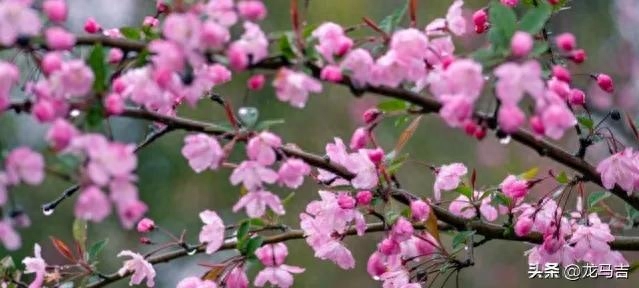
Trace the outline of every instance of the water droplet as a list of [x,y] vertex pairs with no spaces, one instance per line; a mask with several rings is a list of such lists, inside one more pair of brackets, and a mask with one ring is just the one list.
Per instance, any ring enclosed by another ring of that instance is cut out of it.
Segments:
[[464,246],[464,250],[468,251],[467,250],[470,248],[468,246]]
[[512,139],[510,135],[509,135],[505,137],[500,139],[499,142],[504,145],[506,145],[510,143],[511,139]]
[[238,115],[240,120],[245,126],[252,127],[256,124],[259,116],[259,111],[257,108],[253,107],[240,107],[238,111]]
[[197,253],[197,249],[194,248],[194,249],[189,250],[187,253],[187,255],[191,256],[196,254]]
[[70,116],[73,117],[78,117],[80,115],[80,111],[76,109],[74,109],[70,112]]
[[49,216],[53,214],[55,209],[51,208],[43,207],[43,213],[45,216]]

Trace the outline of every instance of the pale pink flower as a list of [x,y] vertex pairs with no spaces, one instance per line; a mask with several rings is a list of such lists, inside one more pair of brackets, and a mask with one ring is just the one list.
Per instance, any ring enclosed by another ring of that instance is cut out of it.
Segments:
[[148,206],[143,202],[137,199],[124,203],[116,204],[117,212],[121,225],[126,229],[132,229],[137,222],[141,219],[148,210]]
[[365,147],[368,142],[368,137],[367,128],[365,127],[360,127],[355,130],[351,138],[349,147],[354,150],[357,150]]
[[237,3],[237,7],[239,15],[246,19],[250,21],[256,21],[263,20],[267,15],[267,10],[263,2],[258,0],[244,0]]
[[344,246],[344,244],[337,240],[333,239],[325,243],[315,250],[315,257],[324,260],[330,260],[341,268],[346,270],[347,269],[351,269],[355,267],[355,260],[352,255],[349,249]]
[[31,8],[26,4],[15,1],[2,1],[0,4],[0,44],[7,46],[13,45],[19,36],[36,36],[40,31],[42,24],[35,10]]
[[293,106],[297,108],[305,108],[309,93],[318,93],[322,92],[322,86],[319,81],[301,72],[296,72],[286,68],[281,68],[278,72],[272,85],[275,87],[277,96],[280,101],[288,102]]
[[250,159],[255,161],[265,166],[273,164],[276,160],[276,153],[275,149],[279,148],[282,144],[280,137],[275,134],[270,132],[265,131],[250,139],[247,145],[247,154]]
[[152,53],[151,60],[153,63],[155,69],[160,71],[164,70],[166,71],[175,72],[183,70],[185,62],[185,57],[183,49],[175,42],[164,40],[153,40],[149,45],[149,51]]
[[27,147],[20,147],[11,151],[5,160],[5,168],[8,181],[12,184],[17,184],[22,181],[27,184],[32,185],[38,185],[43,181],[45,176],[44,171],[44,165],[45,167],[44,158],[40,154]]
[[[449,211],[453,214],[462,218],[471,219],[477,216],[477,209],[469,200],[466,195],[461,195],[454,200],[453,200],[449,206]],[[491,197],[486,197],[480,202],[479,213],[488,221],[494,221],[498,216],[498,211],[494,207],[490,205]],[[475,198],[479,198],[483,194],[475,190]]]
[[87,172],[92,181],[97,184],[105,186],[110,178],[119,178],[117,177],[127,178],[135,169],[137,165],[137,158],[135,154],[135,146],[131,144],[125,144],[115,142],[111,143],[107,143],[104,145],[95,145],[88,148],[87,150],[90,161],[87,166]]
[[437,73],[431,73],[430,88],[431,92],[441,101],[452,96],[462,96],[474,102],[480,96],[485,81],[482,72],[482,65],[470,59],[460,59],[453,62],[444,70]]
[[369,82],[374,61],[372,57],[369,52],[361,48],[357,48],[348,53],[340,64],[340,67],[345,70],[350,72],[351,79],[354,83],[356,85],[360,87],[364,86]]
[[324,59],[330,63],[334,63],[334,56],[343,56],[350,50],[353,45],[353,40],[346,36],[343,29],[340,25],[330,22],[325,22],[314,30],[311,35],[318,40],[318,45],[315,46],[316,50],[322,55]]
[[447,12],[446,17],[446,23],[449,31],[458,36],[461,36],[467,33],[468,27],[467,21],[462,12],[463,12],[462,6],[464,5],[464,0],[457,0],[452,3]]
[[497,76],[498,80],[496,84],[496,95],[504,105],[516,105],[523,98],[524,93],[528,93],[536,99],[542,97],[544,93],[544,84],[541,77],[542,73],[540,64],[533,59],[522,64],[518,64],[511,62],[504,63],[495,69],[494,74]]
[[2,61],[0,61],[0,111],[5,109],[9,106],[10,102],[10,92],[13,87],[18,83],[20,76],[19,70],[14,64]]
[[574,245],[574,256],[576,260],[580,260],[597,265],[600,264],[606,264],[605,259],[611,249],[608,243],[613,241],[615,238],[611,233],[608,224],[602,223],[598,216],[594,212],[588,216],[588,225],[583,225],[577,224],[576,228],[568,242]]
[[524,57],[528,55],[531,51],[533,47],[534,41],[533,37],[529,33],[521,31],[517,31],[513,36],[511,40],[511,52],[513,56],[520,57]]
[[100,222],[106,218],[111,212],[111,205],[107,197],[98,187],[91,186],[82,190],[75,204],[74,213],[77,218],[95,222]]
[[441,197],[441,190],[453,190],[457,188],[460,184],[463,176],[467,174],[468,170],[464,164],[460,163],[452,163],[454,164],[444,165],[436,169],[436,177],[434,185],[434,194],[436,201],[439,201]]
[[146,277],[146,283],[145,283],[147,287],[154,287],[154,280],[156,273],[151,263],[150,263],[141,255],[128,250],[125,250],[120,252],[117,256],[120,257],[131,257],[131,259],[125,261],[122,268],[118,270],[118,275],[123,276],[130,272],[134,273],[133,274],[129,283],[130,286],[135,285],[140,285]]
[[202,26],[201,33],[200,37],[203,45],[215,49],[219,49],[223,47],[231,38],[228,28],[217,23],[212,21],[205,21]]
[[225,287],[230,288],[248,288],[249,282],[249,281],[243,266],[239,265],[229,272],[229,273],[226,277],[225,282],[227,286]]
[[461,127],[471,119],[473,112],[474,103],[472,101],[474,100],[461,96],[457,96],[448,98],[443,101],[443,105],[439,112],[439,114],[446,123],[451,127]]
[[526,120],[526,116],[522,110],[518,106],[510,104],[506,104],[501,106],[498,111],[498,115],[497,116],[500,129],[507,133],[511,133],[516,132],[519,127],[524,124]]
[[541,109],[541,113],[540,117],[544,127],[545,135],[553,139],[558,140],[564,135],[565,131],[573,127],[577,124],[577,120],[573,113],[569,110],[565,103],[555,103],[557,104],[552,104]]
[[243,208],[245,208],[248,216],[252,218],[257,218],[262,217],[265,213],[268,206],[275,214],[280,215],[284,215],[285,211],[280,199],[278,196],[268,191],[261,191],[254,191],[246,193],[233,207],[233,211],[236,212]]
[[210,1],[206,4],[205,11],[211,20],[215,21],[222,25],[229,27],[233,25],[237,22],[237,15],[235,11],[234,2],[233,0],[219,0],[215,1]]
[[217,251],[222,245],[224,241],[224,237],[225,227],[223,221],[214,211],[206,210],[198,214],[205,225],[202,228],[202,229],[199,235],[199,242],[206,244],[206,253],[211,254]]
[[411,214],[412,218],[418,221],[425,221],[429,216],[431,210],[430,209],[430,205],[424,201],[422,200],[415,200],[410,203]]
[[62,22],[66,20],[67,16],[67,5],[65,0],[45,0],[42,4],[42,8],[45,15],[53,22]]
[[324,67],[323,67],[320,73],[320,79],[331,82],[336,83],[338,83],[343,80],[343,75],[341,70],[342,69],[337,66],[333,65],[328,65]]
[[301,273],[305,271],[305,269],[300,267],[285,265],[286,264],[274,267],[267,267],[260,271],[256,277],[253,284],[257,287],[264,287],[267,282],[274,286],[282,288],[287,288],[293,286],[293,278],[292,274],[297,274]]
[[218,287],[216,283],[212,281],[207,280],[203,280],[197,277],[188,277],[184,279],[183,279],[177,284],[176,288],[216,288]]
[[310,166],[302,160],[293,158],[289,158],[288,160],[281,165],[278,174],[278,183],[292,189],[296,189],[300,187],[303,183],[304,177],[310,174],[311,170]]
[[189,50],[195,50],[199,48],[200,44],[200,36],[201,22],[194,13],[185,14],[179,13],[172,13],[165,19],[163,27],[162,33],[166,39],[172,41]]
[[4,221],[0,221],[0,244],[1,242],[6,250],[13,251],[19,249],[21,246],[21,237],[14,228],[10,221],[6,220],[2,220]]
[[[335,164],[344,165],[348,158],[348,154],[345,146],[342,139],[338,138],[334,138],[334,143],[328,143],[325,147],[326,153],[330,161]],[[319,173],[318,178],[321,181],[328,183],[333,186],[347,185],[349,182],[342,178],[326,170],[318,169]]]
[[626,149],[610,156],[599,163],[596,168],[597,172],[601,174],[601,179],[603,186],[607,189],[613,189],[616,183],[618,185],[630,195],[633,193],[635,185],[639,179],[639,163],[635,154],[630,147]]
[[351,184],[354,188],[359,189],[370,189],[374,187],[378,184],[378,178],[377,169],[375,165],[368,156],[366,149],[362,149],[357,153],[351,153],[344,164],[344,167],[351,172],[355,174],[355,178],[351,179]]
[[76,42],[75,35],[60,27],[50,27],[45,32],[45,40],[48,48],[54,50],[68,50],[72,49]]
[[519,179],[514,175],[510,175],[506,178],[505,178],[499,186],[502,192],[507,196],[513,199],[524,197],[528,192],[528,182],[523,179]]
[[47,264],[41,256],[41,249],[40,245],[36,243],[34,246],[34,257],[27,257],[21,262],[25,265],[25,269],[24,273],[27,274],[35,273],[35,277],[28,287],[29,288],[41,288],[44,282],[46,274],[46,270]]
[[63,119],[55,120],[49,129],[45,137],[48,143],[52,146],[54,150],[59,151],[63,150],[68,147],[71,142],[73,138],[79,135],[79,131],[72,124],[67,121]]
[[227,52],[227,56],[229,56],[231,67],[237,70],[241,70],[245,69],[247,65],[257,63],[268,56],[268,39],[261,29],[259,25],[250,22],[246,22],[243,24],[245,31],[240,38],[232,43]]
[[216,138],[202,133],[187,135],[184,140],[185,144],[181,151],[183,156],[188,159],[188,160],[190,166],[197,174],[207,169],[214,170],[218,168],[222,159],[224,158],[225,154]]
[[91,91],[95,77],[92,70],[81,60],[72,60],[62,63],[62,66],[50,76],[50,81],[54,82],[59,84],[60,93],[66,98],[85,96],[87,94]]
[[242,162],[238,167],[234,169],[230,177],[230,180],[233,185],[238,185],[236,184],[242,183],[246,189],[250,191],[254,191],[262,187],[262,183],[272,184],[276,182],[278,178],[278,174],[274,171],[269,168],[265,167],[259,163],[255,161],[247,161]]

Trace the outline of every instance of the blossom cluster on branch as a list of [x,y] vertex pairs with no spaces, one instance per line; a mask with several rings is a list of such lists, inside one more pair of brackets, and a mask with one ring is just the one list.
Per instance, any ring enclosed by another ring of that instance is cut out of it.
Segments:
[[[290,0],[291,31],[265,32],[260,22],[268,16],[267,3],[260,0],[157,0],[156,11],[137,26],[104,29],[94,18],[86,19],[83,36],[70,33],[65,25],[69,8],[65,0],[0,0],[0,49],[12,49],[34,60],[39,77],[23,75],[25,69],[7,60],[0,61],[0,117],[10,117],[12,111],[26,113],[48,129],[45,136],[52,158],[23,145],[6,151],[0,175],[0,243],[10,251],[22,246],[18,229],[30,225],[29,217],[12,202],[12,189],[19,185],[41,185],[48,175],[76,182],[53,202],[42,205],[47,216],[65,199],[75,197],[72,246],[52,236],[52,244],[69,265],[49,265],[41,256],[41,244],[34,244],[34,256],[23,259],[24,269],[9,258],[0,267],[1,287],[101,287],[130,276],[129,285],[156,286],[156,264],[194,253],[213,254],[225,249],[236,251],[217,263],[205,264],[206,274],[178,280],[177,288],[235,288],[272,286],[287,288],[294,285],[294,275],[311,270],[296,266],[285,241],[304,238],[318,259],[330,261],[344,270],[365,266],[367,272],[385,288],[416,288],[433,284],[475,264],[473,250],[493,238],[529,242],[533,245],[526,253],[529,264],[559,263],[563,265],[578,263],[629,265],[621,250],[639,250],[639,238],[612,235],[636,227],[639,205],[639,153],[620,141],[604,121],[622,121],[619,111],[611,111],[596,124],[585,92],[574,84],[571,69],[587,60],[587,55],[569,31],[551,37],[546,22],[559,14],[568,1],[548,0],[492,0],[470,14],[463,0],[454,0],[445,14],[422,27],[417,24],[417,0],[412,0],[379,23],[365,16],[360,24],[346,28],[332,21],[309,26],[301,18],[301,2]],[[230,210],[248,217],[237,223],[228,224],[213,210],[198,213],[203,224],[195,244],[185,242],[185,231],[178,235],[144,215],[151,209],[138,195],[136,170],[138,163],[136,152],[173,130],[187,130],[180,152],[195,173],[208,173],[231,168],[230,183],[238,188],[238,200]],[[462,130],[470,137],[482,140],[491,129],[507,144],[512,138],[574,171],[540,171],[536,167],[522,173],[510,173],[499,183],[480,187],[477,183],[478,172],[462,163],[426,164],[435,179],[430,191],[403,191],[398,172],[409,156],[401,150],[414,135],[423,115],[435,111],[450,128]],[[301,110],[326,84],[345,85],[356,95],[370,92],[390,99],[362,113],[363,125],[355,129],[347,142],[336,136],[318,156],[287,142],[274,132],[254,107],[235,108],[228,97],[218,94],[216,89],[248,71],[247,91],[262,90],[270,81],[277,99]],[[107,241],[87,245],[87,225],[98,225],[115,211],[124,230],[135,229],[148,252],[120,251],[116,257],[125,257],[121,269],[111,274],[102,273],[96,263]],[[148,137],[139,145],[114,141],[99,130],[110,117],[125,117],[152,121]],[[284,198],[272,191],[274,186],[294,191],[309,179],[317,184],[319,198],[306,204],[298,223],[284,223],[278,216],[286,214],[294,193]],[[179,107],[193,107],[211,101],[223,108],[226,123],[222,125],[178,117]],[[373,232],[384,232],[367,261],[355,259],[344,239],[353,235],[361,237]],[[384,147],[377,139],[377,126],[399,115],[407,124],[394,147]],[[486,35],[482,48],[462,54],[454,41],[472,34]],[[579,137],[579,150],[573,155],[546,140],[558,140],[574,129]],[[607,147],[611,155],[594,166],[584,160],[589,147],[598,143]],[[604,93],[615,93],[613,78],[600,72],[588,76]],[[612,194],[625,202],[627,215],[613,210],[605,201]],[[589,193],[583,186],[590,181],[610,191]],[[531,194],[542,183],[556,188]],[[625,117],[635,136],[639,136],[631,117]],[[255,276],[248,274],[250,265],[262,267]],[[444,229],[454,235],[449,244],[442,236]],[[231,162],[231,153],[240,151],[241,161]],[[367,35],[361,39],[350,35],[356,29]],[[81,58],[83,46],[90,46],[86,58]]]

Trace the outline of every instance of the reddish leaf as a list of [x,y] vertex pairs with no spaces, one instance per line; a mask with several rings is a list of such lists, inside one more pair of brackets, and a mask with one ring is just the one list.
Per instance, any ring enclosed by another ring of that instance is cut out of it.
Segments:
[[50,236],[50,238],[54,246],[61,255],[72,262],[76,263],[76,260],[73,254],[69,248],[63,241],[52,236]]
[[417,5],[417,0],[409,0],[409,9],[410,23],[411,27],[415,27],[417,23],[416,15]]
[[395,155],[399,155],[400,152],[408,141],[411,139],[418,127],[421,119],[423,119],[422,118],[421,114],[420,116],[416,117],[402,133],[399,138],[396,144],[394,149]]
[[471,179],[471,186],[473,190],[475,190],[476,184],[476,170],[474,167],[472,172]]

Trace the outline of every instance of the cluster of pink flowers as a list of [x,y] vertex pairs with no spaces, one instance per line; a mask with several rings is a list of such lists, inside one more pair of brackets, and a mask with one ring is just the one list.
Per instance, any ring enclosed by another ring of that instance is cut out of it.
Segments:
[[274,244],[270,244],[262,246],[255,251],[255,254],[262,264],[266,267],[257,274],[254,283],[256,287],[264,287],[267,282],[274,286],[282,288],[287,288],[293,286],[293,276],[290,274],[298,274],[304,272],[305,269],[296,266],[292,266],[284,264],[284,260],[288,255],[288,250],[286,245],[282,243],[278,243]]
[[350,184],[357,189],[370,189],[374,187],[379,183],[376,164],[371,156],[376,149],[366,149],[362,148],[361,142],[367,143],[366,134],[362,134],[362,130],[359,129],[353,134],[352,147],[358,151],[349,153],[341,138],[335,138],[333,143],[326,144],[326,153],[331,163],[341,165],[356,176],[349,181],[338,176],[331,172],[318,168],[319,172],[318,179],[333,186],[338,186]]
[[598,173],[600,173],[603,186],[607,189],[613,189],[617,185],[627,192],[629,196],[634,192],[635,188],[639,186],[639,161],[638,154],[631,149],[633,148],[626,148],[626,149],[610,156],[599,163],[596,169]]
[[7,46],[13,45],[18,39],[18,37],[26,37],[38,35],[42,27],[42,23],[36,11],[30,7],[33,1],[25,0],[10,0],[0,2],[0,26],[3,28],[0,34],[0,44]]

